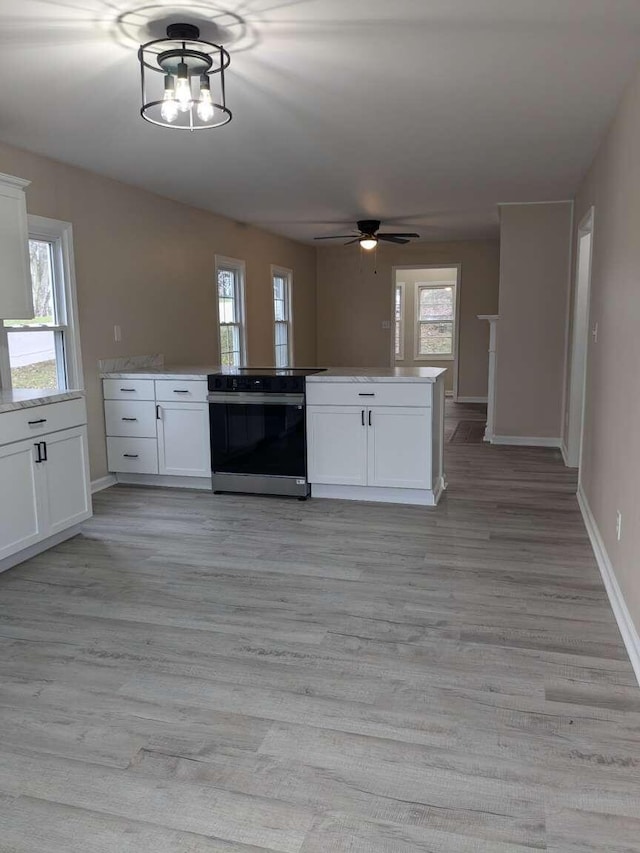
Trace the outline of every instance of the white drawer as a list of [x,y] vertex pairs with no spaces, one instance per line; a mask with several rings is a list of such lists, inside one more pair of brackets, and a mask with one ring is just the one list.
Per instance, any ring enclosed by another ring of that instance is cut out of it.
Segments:
[[103,394],[105,399],[124,400],[149,400],[153,401],[155,398],[154,379],[103,379]]
[[428,383],[404,383],[398,382],[376,383],[308,382],[306,386],[306,400],[308,405],[341,405],[380,406],[431,407],[432,393],[432,385]]
[[174,380],[155,380],[155,397],[157,401],[172,402],[207,402],[208,386],[206,380],[195,380],[181,381],[179,378]]
[[105,400],[105,412],[106,434],[110,436],[143,437],[156,438],[156,407],[153,401]]
[[86,424],[87,420],[85,402],[83,398],[76,399],[25,408],[0,414],[0,445],[22,440],[69,428]]
[[108,468],[110,472],[158,474],[157,440],[150,438],[139,438],[107,437]]

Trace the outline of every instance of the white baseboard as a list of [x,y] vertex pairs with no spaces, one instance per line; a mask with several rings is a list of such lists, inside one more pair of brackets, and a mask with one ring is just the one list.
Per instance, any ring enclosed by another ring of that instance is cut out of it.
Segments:
[[477,396],[479,397],[471,396],[458,396],[455,400],[455,402],[460,403],[472,403],[487,404],[489,399],[485,396]]
[[117,480],[115,474],[109,474],[95,480],[91,481],[91,493],[94,494],[98,492],[108,488],[116,484]]
[[0,572],[7,570],[75,536],[80,533],[83,526],[81,522],[20,551],[1,560],[0,561]]
[[188,488],[212,492],[212,482],[211,477],[197,477],[170,475],[138,474],[131,473],[117,473],[117,482],[122,484],[158,487],[181,488]]
[[378,502],[432,507],[436,506],[446,485],[444,478],[440,478],[434,490],[414,489],[387,487],[354,486],[340,485],[311,484],[311,498],[323,498],[369,502]]
[[640,637],[628,609],[618,582],[611,562],[606,550],[599,530],[581,485],[579,485],[577,495],[578,501],[589,537],[610,603],[637,679],[640,685]]
[[562,456],[565,467],[570,467],[568,460],[568,450],[565,444],[564,440],[562,440],[560,449],[561,449]]
[[490,439],[491,443],[496,445],[519,446],[544,447],[560,449],[562,445],[562,441],[560,438],[540,437],[516,436],[494,435]]

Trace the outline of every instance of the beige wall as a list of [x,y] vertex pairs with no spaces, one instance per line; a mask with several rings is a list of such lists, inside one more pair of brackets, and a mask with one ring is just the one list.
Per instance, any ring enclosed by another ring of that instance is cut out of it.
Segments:
[[[88,403],[91,474],[94,479],[107,474],[100,382],[97,375],[98,358],[162,352],[169,363],[216,363],[218,359],[214,281],[215,254],[244,259],[247,265],[246,303],[249,363],[255,365],[274,363],[270,263],[293,269],[294,351],[299,365],[316,362],[315,249],[87,172],[0,144],[0,171],[33,181],[27,192],[27,212],[73,223],[81,343]],[[122,343],[113,341],[113,324],[122,326]]]
[[396,283],[404,283],[404,297],[405,301],[404,312],[404,358],[395,360],[397,365],[408,367],[431,367],[444,368],[448,371],[445,377],[445,388],[447,392],[454,392],[454,359],[442,359],[428,360],[415,358],[416,346],[416,290],[417,284],[432,281],[448,281],[456,283],[458,275],[458,269],[449,268],[396,269]]
[[506,206],[501,207],[501,235],[500,282],[496,386],[495,435],[558,439],[561,435],[563,405],[567,307],[570,257],[569,253],[572,206],[570,202]]
[[[614,121],[577,195],[575,220],[578,225],[591,205],[595,205],[591,299],[591,325],[598,323],[598,341],[589,340],[583,458],[581,477],[583,488],[635,625],[640,631],[640,427],[640,173],[640,77],[639,73],[630,84]],[[623,517],[621,542],[616,537],[616,512],[619,508]]]
[[451,243],[414,243],[403,246],[382,246],[377,252],[377,274],[375,270],[375,256],[360,251],[357,246],[324,247],[318,250],[318,363],[340,366],[390,366],[393,327],[382,329],[383,321],[392,321],[393,266],[431,266],[461,263],[460,307],[459,396],[480,397],[487,395],[488,347],[488,324],[477,320],[477,314],[496,312],[498,299],[499,246],[498,241],[468,241]]

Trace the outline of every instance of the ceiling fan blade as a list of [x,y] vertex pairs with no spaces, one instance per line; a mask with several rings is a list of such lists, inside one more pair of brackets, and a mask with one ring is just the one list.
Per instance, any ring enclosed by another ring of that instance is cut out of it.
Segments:
[[392,233],[384,232],[377,235],[379,237],[392,237],[413,239],[417,239],[421,236],[416,233],[407,233],[397,232]]
[[393,235],[388,235],[378,234],[377,236],[379,240],[396,244],[406,244],[410,242],[410,240],[405,238],[397,237]]
[[362,238],[358,237],[357,238],[349,240],[344,244],[346,246],[351,245],[357,242]]
[[324,240],[341,239],[345,239],[350,238],[354,235],[334,235],[332,236],[328,236],[314,237],[314,240]]

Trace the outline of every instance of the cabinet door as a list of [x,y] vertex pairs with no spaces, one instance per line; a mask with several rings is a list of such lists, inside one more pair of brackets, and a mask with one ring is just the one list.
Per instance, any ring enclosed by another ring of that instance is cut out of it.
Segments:
[[28,230],[26,204],[24,189],[28,182],[0,174],[0,318],[9,319],[28,319],[34,316],[28,245]]
[[47,519],[47,535],[52,535],[64,530],[91,516],[92,512],[90,490],[86,427],[78,427],[45,436],[46,460],[42,466],[45,474],[44,481],[44,491]]
[[368,428],[368,486],[425,489],[432,489],[431,471],[431,410],[420,408],[388,407],[371,407],[367,418]]
[[37,452],[33,441],[29,440],[13,444],[0,448],[0,559],[7,557],[37,542],[46,535],[42,503],[40,497],[43,476],[42,464],[36,464]]
[[307,438],[308,478],[309,482],[319,484],[352,485],[366,485],[367,469],[367,442],[366,411],[365,407],[349,406],[308,406],[307,411]]
[[158,423],[158,457],[160,474],[199,477],[211,477],[208,404],[162,403],[158,405],[159,418]]

